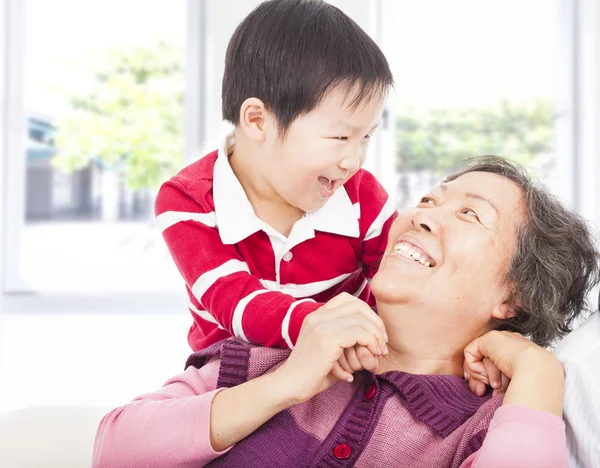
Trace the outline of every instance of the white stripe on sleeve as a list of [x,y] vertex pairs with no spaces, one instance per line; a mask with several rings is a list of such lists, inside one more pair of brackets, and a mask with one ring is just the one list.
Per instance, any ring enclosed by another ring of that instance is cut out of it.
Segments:
[[293,310],[300,304],[304,302],[317,302],[312,299],[302,299],[291,304],[282,323],[282,336],[285,341],[290,349],[294,348],[293,344],[289,335],[289,327]]
[[218,267],[203,274],[199,277],[191,288],[192,292],[197,300],[202,304],[202,297],[211,286],[219,279],[237,272],[245,272],[249,273],[249,266],[244,262],[234,259],[226,262]]
[[218,328],[225,330],[218,322],[208,311],[199,309],[190,301],[188,304],[188,308],[195,314],[204,320],[214,324],[218,325]]
[[395,204],[390,196],[382,208],[378,216],[373,222],[369,228],[366,234],[364,241],[368,241],[369,240],[377,237],[381,234],[383,227],[385,223],[388,219],[396,210]]
[[248,295],[241,300],[237,305],[234,311],[232,322],[232,330],[235,336],[240,339],[244,341],[249,342],[243,330],[242,322],[243,316],[245,309],[249,302],[257,296],[261,294],[271,292],[265,289],[261,289],[253,292]]
[[327,280],[302,284],[279,284],[275,281],[261,279],[260,282],[266,288],[272,291],[278,291],[296,298],[303,298],[310,297],[327,290],[343,281],[353,274],[355,272],[351,273],[343,274],[337,277]]
[[170,227],[180,222],[187,221],[197,221],[209,227],[216,227],[216,216],[214,212],[206,213],[179,212],[177,211],[168,211],[161,214],[156,217],[156,222],[162,233],[163,232]]
[[367,285],[368,283],[367,279],[366,278],[358,289],[353,295],[353,296],[358,297],[360,296]]

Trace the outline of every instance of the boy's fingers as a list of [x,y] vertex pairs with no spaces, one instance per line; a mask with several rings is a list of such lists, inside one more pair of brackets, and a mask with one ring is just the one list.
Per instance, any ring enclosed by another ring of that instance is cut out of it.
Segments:
[[361,366],[370,372],[376,372],[379,367],[379,361],[378,357],[372,354],[366,347],[358,346],[356,350],[356,354]]
[[507,389],[510,382],[510,380],[506,375],[502,374],[501,375],[501,384],[500,388],[494,390],[493,392],[493,396],[495,396],[499,393],[505,393]]
[[353,373],[353,370],[346,357],[346,353],[344,352],[343,352],[338,360],[338,363],[342,369],[343,370],[351,374]]
[[[357,346],[351,348],[347,348],[344,353],[350,368],[354,371],[358,371],[364,369],[357,355]],[[365,349],[367,348],[362,347]]]
[[502,384],[501,379],[501,373],[499,369],[494,365],[492,361],[487,358],[483,358],[483,363],[485,367],[488,379],[489,384],[495,389],[500,388],[501,384]]

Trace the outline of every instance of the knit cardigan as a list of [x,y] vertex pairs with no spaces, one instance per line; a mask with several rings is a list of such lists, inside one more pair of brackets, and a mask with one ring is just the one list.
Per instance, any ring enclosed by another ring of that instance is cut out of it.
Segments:
[[[481,447],[494,412],[501,406],[503,395],[478,397],[470,391],[467,383],[459,377],[446,375],[416,375],[395,371],[375,375],[364,371],[356,374],[353,383],[341,381],[304,403],[292,407],[278,414],[258,429],[250,436],[239,442],[229,452],[209,463],[210,467],[351,467],[393,466],[430,468],[459,467],[466,458]],[[186,366],[200,368],[216,355],[221,359],[217,387],[227,389],[279,368],[289,354],[289,350],[256,347],[230,338],[189,356]]]

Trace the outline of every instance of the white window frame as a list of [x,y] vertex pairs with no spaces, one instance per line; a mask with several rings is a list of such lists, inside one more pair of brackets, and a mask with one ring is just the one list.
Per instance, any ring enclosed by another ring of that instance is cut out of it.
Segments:
[[[557,124],[559,170],[566,175],[567,182],[560,195],[596,224],[600,226],[600,193],[598,180],[600,172],[600,10],[597,0],[557,0],[563,8],[559,20],[566,35],[561,37],[562,75],[565,85],[557,95],[571,112]],[[25,184],[25,157],[8,157],[23,152],[25,135],[24,80],[24,3],[20,0],[0,0],[0,54],[0,168],[0,282],[3,294],[9,293],[30,292],[19,275],[19,244],[24,222]],[[220,87],[225,49],[232,30],[239,21],[253,6],[244,0],[188,0],[185,143],[187,160],[195,160],[215,145],[221,132]],[[394,166],[394,111],[389,113],[388,128],[377,134],[368,166],[392,194]],[[384,0],[335,0],[331,2],[342,8],[378,41]],[[233,11],[240,12],[240,18],[232,16]],[[565,41],[565,37],[571,37],[573,42]]]

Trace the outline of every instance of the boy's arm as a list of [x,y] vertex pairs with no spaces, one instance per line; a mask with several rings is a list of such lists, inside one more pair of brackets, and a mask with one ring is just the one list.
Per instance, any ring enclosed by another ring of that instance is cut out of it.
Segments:
[[235,246],[223,244],[218,231],[214,212],[205,210],[187,195],[185,187],[181,183],[171,180],[162,186],[156,200],[157,221],[162,230],[163,236],[179,271],[196,299],[209,314],[206,318],[217,323],[234,336],[245,341],[270,347],[292,348],[297,338],[304,318],[324,304],[309,299],[298,300],[286,293],[265,289],[257,277],[250,274],[249,267],[237,251]]
[[362,250],[361,261],[365,275],[370,281],[377,271],[382,257],[387,246],[389,230],[398,213],[394,202],[383,187],[373,175],[364,169],[360,181],[358,194],[361,211],[360,220],[360,231],[362,242]]

